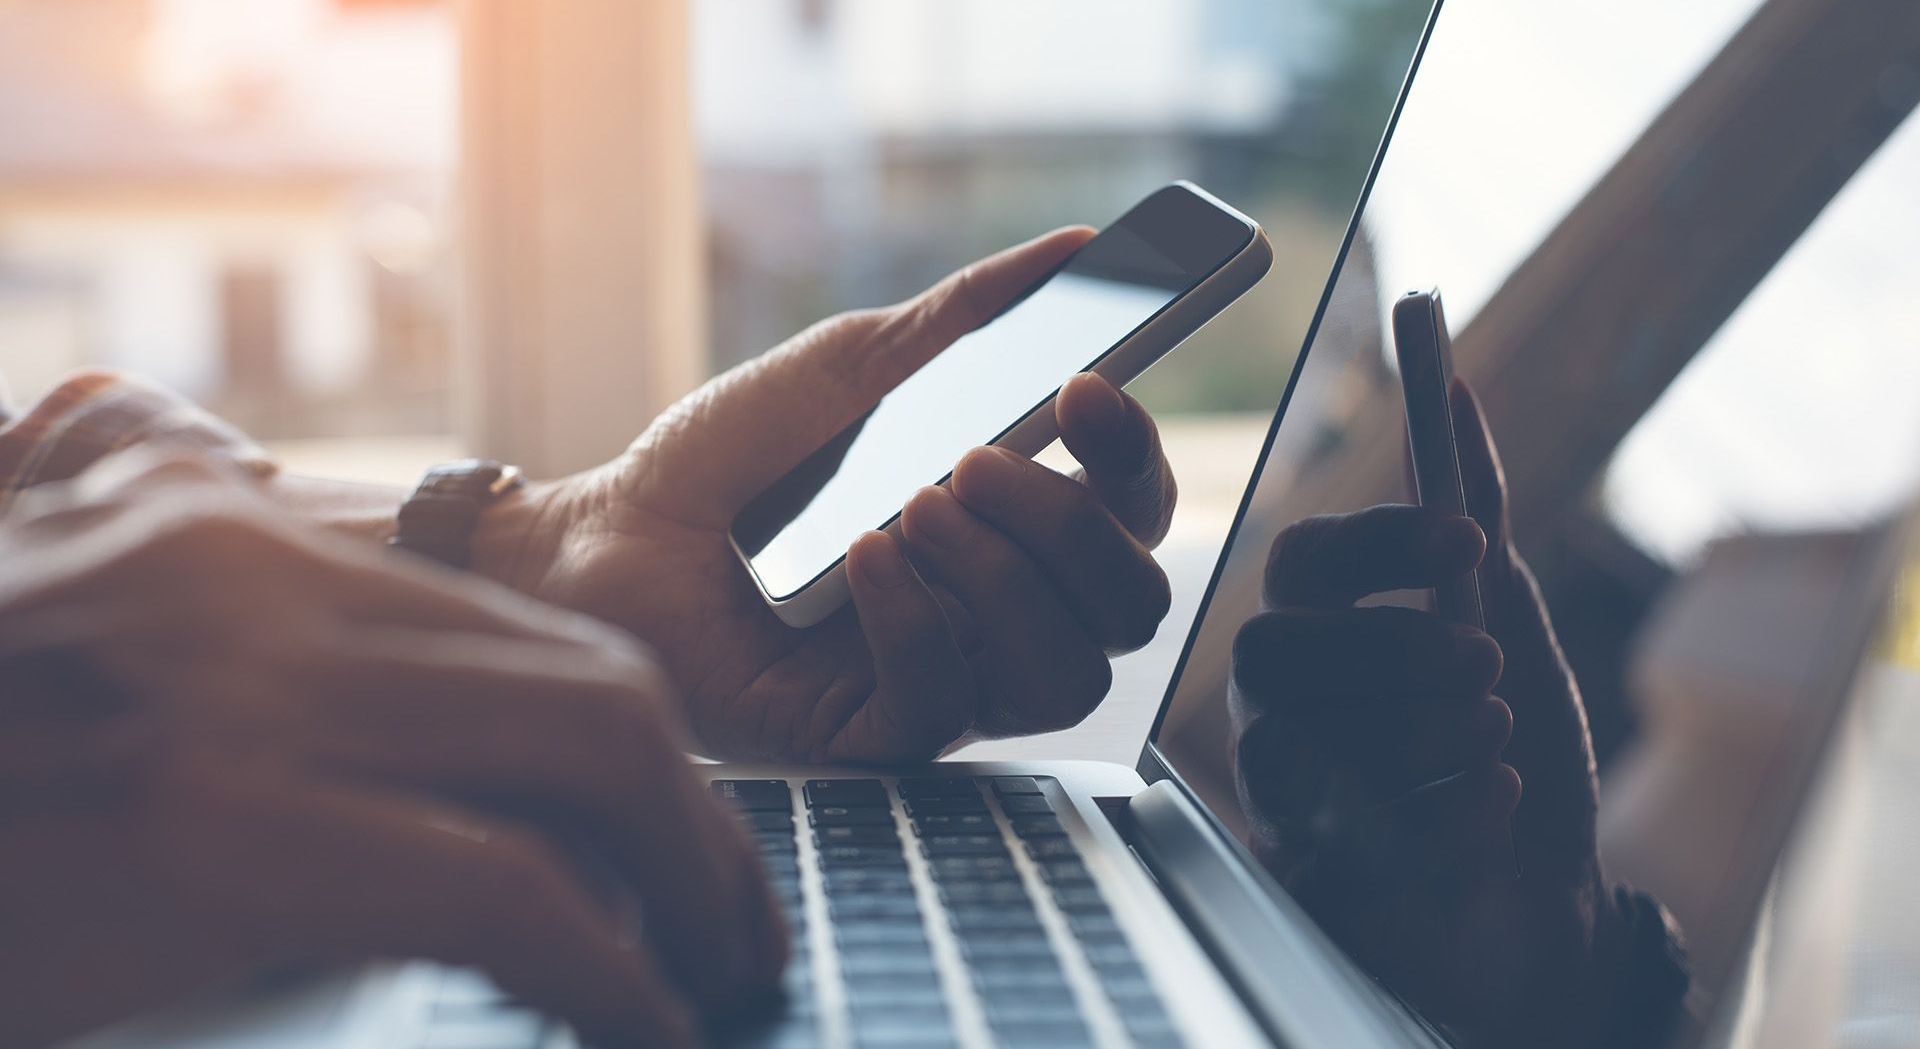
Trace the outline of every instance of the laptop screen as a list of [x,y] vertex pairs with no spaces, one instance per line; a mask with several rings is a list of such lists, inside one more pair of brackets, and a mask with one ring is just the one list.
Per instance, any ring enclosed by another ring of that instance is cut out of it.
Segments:
[[[1899,513],[1920,477],[1920,406],[1908,289],[1920,278],[1920,202],[1905,188],[1920,165],[1920,123],[1894,107],[1868,147],[1822,140],[1812,117],[1800,142],[1772,144],[1750,163],[1818,162],[1840,175],[1830,200],[1770,187],[1732,160],[1756,132],[1732,108],[1704,117],[1695,79],[1775,38],[1746,28],[1758,0],[1543,4],[1522,0],[1447,0],[1196,622],[1142,764],[1180,779],[1364,971],[1444,1029],[1546,1030],[1569,1005],[1566,942],[1592,932],[1582,908],[1631,905],[1611,890],[1628,885],[1665,905],[1688,939],[1694,983],[1709,1010],[1740,972],[1766,875],[1823,744],[1889,576],[1876,523]],[[1393,506],[1414,501],[1389,312],[1401,293],[1438,287],[1446,302],[1458,367],[1479,403],[1454,407],[1469,503],[1497,546],[1481,562],[1489,628],[1500,651],[1429,613],[1431,584],[1479,556],[1480,533]],[[1751,77],[1759,107],[1772,82]]]

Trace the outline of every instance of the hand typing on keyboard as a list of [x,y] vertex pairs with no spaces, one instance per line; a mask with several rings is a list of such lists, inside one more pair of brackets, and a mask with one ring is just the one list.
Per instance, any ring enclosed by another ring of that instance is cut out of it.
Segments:
[[[745,836],[690,772],[665,679],[626,635],[510,593],[300,529],[275,516],[251,484],[198,462],[141,454],[103,462],[74,485],[38,489],[16,500],[0,529],[0,948],[0,1046],[43,1046],[140,1011],[286,967],[417,956],[483,968],[514,995],[624,1044],[694,1045],[693,1007],[731,1001],[774,982],[784,955],[779,919]],[[589,839],[612,894],[595,894],[555,842]],[[603,900],[624,896],[645,910],[643,943]]]

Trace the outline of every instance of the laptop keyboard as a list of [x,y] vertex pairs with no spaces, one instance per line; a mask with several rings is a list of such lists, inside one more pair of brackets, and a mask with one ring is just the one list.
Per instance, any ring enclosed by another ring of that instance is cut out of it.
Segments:
[[[813,780],[795,790],[786,780],[715,780],[710,789],[732,804],[756,841],[793,936],[783,1002],[771,1015],[732,1024],[709,1037],[718,1049],[1069,1049],[1127,1046],[1173,1049],[1184,1044],[1047,796],[1050,780],[1026,777]],[[431,998],[421,1049],[555,1049],[577,1045],[567,1033],[505,998],[477,973],[448,970]]]
[[[843,1029],[851,1046],[929,1049],[983,1044],[964,1039],[955,1009],[962,1004],[982,1021],[989,1044],[1014,1049],[1130,1044],[1149,1049],[1183,1044],[1037,778],[902,778],[892,790],[882,779],[809,779],[797,793],[783,780],[717,780],[712,791],[735,806],[757,840],[793,935],[786,1010],[773,1022],[721,1034],[715,1044],[742,1049],[809,1049],[830,1044],[833,1028]],[[810,842],[833,957],[814,957],[800,836]],[[1058,949],[1062,939],[1106,997],[1089,1015]],[[824,1015],[817,982],[830,964],[845,1007],[835,1019]],[[1051,916],[1037,906],[1029,887],[1036,881],[1052,901]],[[933,892],[917,886],[912,867],[923,862]],[[1037,879],[1025,875],[1013,849],[1023,853]],[[961,964],[941,966],[942,952]],[[928,935],[943,925],[947,936]]]

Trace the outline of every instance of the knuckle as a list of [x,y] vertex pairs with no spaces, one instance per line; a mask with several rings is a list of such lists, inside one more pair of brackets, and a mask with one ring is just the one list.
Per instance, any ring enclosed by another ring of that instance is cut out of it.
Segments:
[[468,882],[481,904],[508,903],[511,909],[550,917],[565,906],[574,892],[559,853],[549,844],[523,832],[495,832],[488,840],[484,861],[473,864]]
[[1115,627],[1113,643],[1124,651],[1133,651],[1143,647],[1152,641],[1171,609],[1172,597],[1170,581],[1166,573],[1155,561],[1148,559],[1140,570],[1134,598],[1124,604],[1122,617]]
[[1235,636],[1231,655],[1232,676],[1235,684],[1251,698],[1265,700],[1274,686],[1272,667],[1284,658],[1279,653],[1285,648],[1293,627],[1292,617],[1280,612],[1265,612],[1257,615],[1244,624]]
[[1075,482],[1060,486],[1062,507],[1055,524],[1055,533],[1052,538],[1057,543],[1076,545],[1084,544],[1087,536],[1114,532],[1119,524],[1113,514],[1097,494],[1085,485]]
[[1327,516],[1315,516],[1291,523],[1277,535],[1271,549],[1265,573],[1265,585],[1269,600],[1277,602],[1314,561],[1328,530],[1334,526],[1334,518]]

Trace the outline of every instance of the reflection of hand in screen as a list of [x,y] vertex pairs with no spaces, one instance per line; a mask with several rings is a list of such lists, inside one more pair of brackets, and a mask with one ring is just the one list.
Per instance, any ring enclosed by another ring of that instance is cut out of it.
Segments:
[[[1232,687],[1236,781],[1251,821],[1256,852],[1325,929],[1375,976],[1474,1045],[1559,1045],[1592,1025],[1604,997],[1601,958],[1613,916],[1595,856],[1595,778],[1583,707],[1531,573],[1511,544],[1502,471],[1472,394],[1457,382],[1453,400],[1471,521],[1415,506],[1384,506],[1295,522],[1276,540],[1266,572],[1266,611],[1244,626],[1237,639]],[[1409,608],[1354,605],[1368,595],[1433,586],[1477,567],[1482,574],[1488,634]]]

